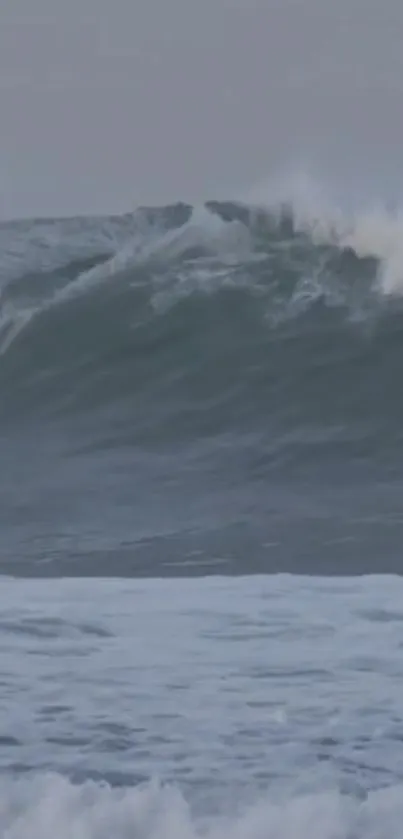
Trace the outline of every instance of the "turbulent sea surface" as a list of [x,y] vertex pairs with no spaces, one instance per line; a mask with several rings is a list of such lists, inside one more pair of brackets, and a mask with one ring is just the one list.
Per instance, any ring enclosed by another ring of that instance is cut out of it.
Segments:
[[385,211],[346,216],[314,203],[281,202],[265,208],[227,202],[145,209],[120,217],[12,222],[0,226],[0,424],[1,500],[0,605],[0,836],[11,839],[190,839],[199,834],[215,839],[398,839],[403,812],[402,601],[403,349],[403,220]]

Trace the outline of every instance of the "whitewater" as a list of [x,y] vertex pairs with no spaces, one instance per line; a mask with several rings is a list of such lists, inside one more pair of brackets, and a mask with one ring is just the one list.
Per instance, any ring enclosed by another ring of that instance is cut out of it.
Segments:
[[383,577],[339,582],[293,577],[264,577],[168,581],[3,581],[1,595],[1,646],[2,700],[0,708],[1,741],[0,826],[4,839],[111,839],[160,839],[205,837],[251,839],[308,839],[362,839],[401,836],[402,799],[401,626],[402,580]]
[[401,836],[403,766],[401,701],[403,401],[400,386],[403,357],[403,216],[397,207],[349,207],[330,200],[328,192],[304,177],[268,186],[240,200],[139,208],[124,215],[10,221],[0,225],[0,517],[0,835],[6,839],[289,839],[390,839]]

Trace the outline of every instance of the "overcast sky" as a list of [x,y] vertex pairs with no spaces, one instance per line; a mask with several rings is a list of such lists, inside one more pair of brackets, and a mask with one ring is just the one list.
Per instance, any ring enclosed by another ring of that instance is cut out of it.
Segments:
[[234,195],[262,181],[283,167],[310,165],[357,186],[369,178],[383,189],[400,184],[403,168],[403,0],[112,0],[1,0],[0,11],[0,216],[127,210],[137,204]]

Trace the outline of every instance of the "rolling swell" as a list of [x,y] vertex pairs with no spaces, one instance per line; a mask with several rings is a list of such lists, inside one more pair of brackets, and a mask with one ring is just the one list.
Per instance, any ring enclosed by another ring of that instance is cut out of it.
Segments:
[[[129,219],[94,220],[91,238],[86,230],[76,254],[69,230],[59,229],[59,246],[47,254],[46,267],[2,276],[0,338],[0,431],[25,447],[27,430],[37,436],[41,468],[57,461],[63,492],[70,500],[77,488],[70,480],[65,454],[86,459],[88,475],[101,467],[121,477],[111,490],[118,513],[106,536],[88,499],[94,495],[93,484],[84,502],[69,501],[87,523],[90,549],[77,543],[56,554],[58,571],[81,573],[110,573],[111,556],[117,573],[179,573],[197,568],[197,573],[216,571],[243,571],[248,555],[248,570],[289,570],[352,573],[374,567],[374,522],[387,511],[387,540],[401,538],[396,493],[402,465],[401,444],[403,401],[398,385],[403,359],[402,316],[399,294],[386,294],[382,284],[382,259],[329,235],[319,238],[285,206],[275,213],[232,204],[211,203],[196,211],[185,205],[156,210],[142,210]],[[358,541],[366,555],[352,557],[344,545]],[[106,485],[95,504],[111,508]],[[46,539],[33,551],[37,557],[47,556]],[[391,553],[391,569],[400,570],[399,560]],[[320,549],[325,537],[328,544],[326,562]]]

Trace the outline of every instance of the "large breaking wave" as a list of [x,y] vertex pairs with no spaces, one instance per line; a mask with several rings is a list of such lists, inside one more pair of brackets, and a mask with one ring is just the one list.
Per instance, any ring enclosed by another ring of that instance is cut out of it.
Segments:
[[285,199],[267,207],[211,202],[197,209],[181,204],[159,209],[145,209],[124,217],[8,224],[1,228],[0,384],[3,397],[0,412],[3,419],[92,411],[123,412],[142,439],[172,435],[214,433],[228,426],[264,426],[283,433],[298,428],[317,433],[357,435],[356,422],[368,430],[381,421],[398,427],[403,413],[403,403],[396,389],[403,357],[400,295],[403,285],[402,219],[386,212],[348,218],[300,198],[292,203]]
[[[309,570],[310,573],[360,573],[380,569],[400,572],[403,396],[399,385],[403,363],[403,259],[401,259],[402,223],[398,212],[339,213],[301,188],[297,195],[277,194],[271,203],[211,202],[197,209],[180,203],[171,207],[142,209],[122,217],[19,222],[0,226],[0,431],[6,476],[2,497],[6,521],[2,534],[16,545],[21,568],[32,567],[32,555],[41,573],[157,573],[168,564],[176,570]],[[2,567],[15,569],[14,547]]]

